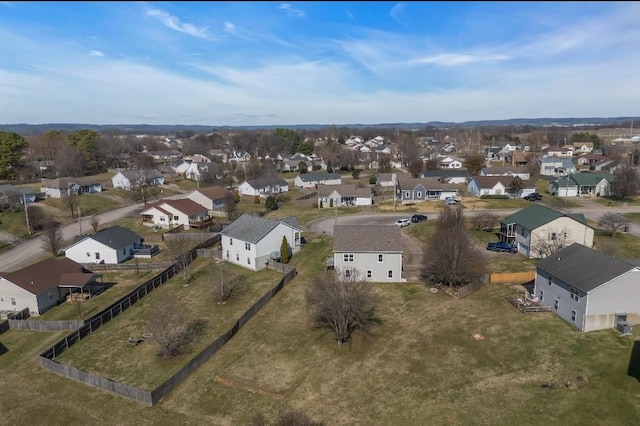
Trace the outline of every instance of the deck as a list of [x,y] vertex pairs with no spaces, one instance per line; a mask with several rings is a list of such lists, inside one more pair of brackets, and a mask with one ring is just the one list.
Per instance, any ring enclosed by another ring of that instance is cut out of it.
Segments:
[[506,300],[515,307],[521,312],[525,314],[530,314],[542,312],[551,312],[551,307],[549,306],[540,305],[539,303],[532,302],[525,299],[511,296],[505,296]]

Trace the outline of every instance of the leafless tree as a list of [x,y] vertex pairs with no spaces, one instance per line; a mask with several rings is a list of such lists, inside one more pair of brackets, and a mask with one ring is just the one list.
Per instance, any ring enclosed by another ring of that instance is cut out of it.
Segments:
[[71,217],[75,219],[75,214],[77,209],[79,205],[79,201],[78,197],[75,193],[71,192],[65,196],[63,196],[61,200],[63,205],[71,213]]
[[97,233],[99,228],[100,222],[99,217],[95,215],[93,215],[90,220],[90,225],[92,228],[94,233]]
[[458,207],[445,207],[438,215],[436,230],[427,244],[424,253],[424,275],[428,281],[445,284],[451,288],[463,285],[480,280],[486,272],[485,255],[472,242],[471,238],[465,226],[465,220],[462,209]]
[[611,185],[612,192],[617,197],[624,200],[631,195],[635,195],[639,185],[639,178],[636,169],[628,163],[622,163],[616,170],[614,174],[614,179]]
[[424,163],[420,158],[416,158],[412,160],[409,163],[408,169],[412,176],[412,177],[416,178],[420,177],[420,175],[424,170]]
[[180,234],[169,234],[165,235],[165,241],[168,250],[172,258],[177,262],[177,266],[183,270],[183,281],[185,285],[188,283],[187,268],[190,258],[191,251],[195,245],[193,239],[187,234],[178,233]]
[[[228,221],[232,221],[236,218],[237,212],[237,206],[236,197],[234,196],[234,192],[230,191],[225,195],[225,202],[224,207]],[[239,199],[239,194],[238,197]]]
[[538,152],[542,149],[543,146],[548,144],[548,141],[544,131],[534,131],[527,137],[526,142],[529,147],[531,151]]
[[413,134],[409,132],[402,132],[397,139],[397,143],[398,155],[403,165],[409,165],[414,160],[418,159],[419,151],[419,147],[418,142]]
[[61,223],[54,221],[50,221],[44,225],[43,229],[42,244],[42,248],[56,256],[63,246],[64,242],[61,229]]
[[344,344],[355,330],[366,337],[370,336],[373,326],[380,322],[375,313],[378,299],[370,283],[360,279],[355,273],[349,277],[342,271],[330,271],[330,272],[316,276],[307,290],[305,299],[311,322],[321,328],[328,328],[332,330],[338,345]]
[[620,214],[616,213],[609,212],[604,214],[599,218],[598,225],[603,228],[607,230],[609,234],[613,237],[619,231],[625,228],[629,224],[629,220]]
[[527,161],[526,166],[525,166],[530,175],[531,180],[532,179],[538,176],[540,172],[540,166],[536,158],[536,154],[532,152],[529,152],[525,157]]
[[219,264],[215,265],[215,269],[217,269],[218,278],[216,283],[215,290],[216,298],[219,304],[224,304],[229,300],[239,297],[245,293],[247,289],[246,282],[243,277],[237,276],[231,276],[225,264],[222,260]]
[[479,128],[463,128],[456,132],[455,136],[456,138],[456,152],[461,155],[475,155],[482,152],[483,144],[483,139],[482,134]]
[[378,157],[378,169],[379,173],[390,173],[392,169],[391,164],[391,158],[389,155],[383,154]]
[[25,208],[27,209],[28,222],[31,229],[34,230],[38,230],[42,229],[44,225],[48,218],[46,213],[40,206],[28,204]]
[[530,250],[534,257],[539,258],[544,258],[568,246],[570,231],[565,228],[558,230],[554,229],[550,229],[545,232],[535,236],[532,239]]
[[496,225],[500,223],[498,215],[488,212],[482,212],[471,218],[470,222],[475,230],[491,232]]
[[147,328],[152,335],[152,339],[159,345],[158,354],[161,358],[168,359],[183,353],[186,348],[202,331],[205,325],[202,321],[197,321],[189,322],[187,312],[178,300],[172,297],[164,297],[155,301],[151,307],[149,316],[147,320]]

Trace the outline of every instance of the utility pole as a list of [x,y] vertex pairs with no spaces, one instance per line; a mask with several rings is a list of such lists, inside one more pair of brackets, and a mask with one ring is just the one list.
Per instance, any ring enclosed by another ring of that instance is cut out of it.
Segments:
[[30,225],[28,211],[28,205],[26,201],[26,194],[23,193],[23,202],[25,210],[25,215],[27,230],[29,235],[31,235]]
[[80,206],[78,206],[78,217],[79,231],[79,235],[82,235],[81,215],[81,213]]

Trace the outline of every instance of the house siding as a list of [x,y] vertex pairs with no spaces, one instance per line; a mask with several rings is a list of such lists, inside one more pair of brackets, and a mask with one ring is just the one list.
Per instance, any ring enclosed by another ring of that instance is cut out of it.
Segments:
[[[136,245],[135,242],[117,250],[113,248],[89,238],[65,250],[65,257],[66,257],[78,263],[94,263],[117,264],[123,262],[131,257]],[[95,253],[100,253],[100,259],[96,259]]]
[[640,270],[634,269],[589,292],[589,301],[586,314],[585,325],[583,331],[591,331],[612,328],[616,325],[617,314],[626,314],[628,322],[632,324],[640,324]]
[[[584,331],[583,326],[585,318],[585,312],[587,305],[587,295],[583,292],[579,290],[579,297],[578,301],[571,298],[571,291],[574,287],[563,281],[553,276],[551,276],[545,271],[537,269],[534,288],[535,296],[540,297],[541,289],[543,293],[543,298],[540,302],[543,306],[547,306],[551,307],[551,311],[555,313],[571,325],[580,330]],[[572,310],[576,310],[576,317],[575,322],[572,318]],[[555,309],[555,304],[556,298],[558,301],[558,310]],[[551,278],[551,285],[549,285],[549,278]]]
[[[402,253],[384,252],[334,252],[334,269],[342,271],[348,269],[358,274],[358,278],[366,281],[383,283],[386,282],[402,282]],[[344,254],[353,254],[353,262],[344,262]],[[378,259],[379,254],[383,254],[383,262],[379,264]],[[388,270],[393,271],[393,278],[388,278]],[[372,272],[371,278],[367,278],[367,269]]]
[[567,240],[565,246],[569,246],[573,243],[578,243],[590,248],[593,246],[594,230],[591,228],[571,218],[565,216],[556,219],[544,225],[539,227],[531,232],[528,238],[517,239],[520,235],[518,231],[521,227],[516,225],[516,235],[517,241],[527,245],[531,249],[525,255],[528,257],[533,257],[537,254],[536,252],[539,241],[543,241],[547,239],[549,234],[553,232],[567,231]]

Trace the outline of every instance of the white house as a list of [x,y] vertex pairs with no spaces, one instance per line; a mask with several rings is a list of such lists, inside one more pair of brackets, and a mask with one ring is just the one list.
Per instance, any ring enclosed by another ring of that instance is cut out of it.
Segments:
[[288,184],[283,178],[274,178],[272,179],[262,179],[248,180],[239,185],[238,192],[242,195],[257,196],[266,196],[272,194],[277,194],[290,191]]
[[338,173],[316,172],[311,173],[307,173],[298,175],[295,179],[294,183],[295,187],[302,188],[314,188],[319,185],[338,185],[342,183],[341,177]]
[[169,199],[164,199],[152,204],[147,204],[141,213],[144,225],[162,228],[173,228],[177,226],[183,225],[185,230],[193,228],[199,229],[208,227],[213,224],[207,208],[188,198],[171,200]]
[[286,218],[275,220],[247,214],[243,214],[221,231],[222,258],[231,263],[256,271],[264,268],[274,253],[280,254],[283,238],[286,238],[290,253],[293,255],[301,249],[302,243],[302,231],[297,222],[296,218]]
[[365,206],[373,204],[373,194],[370,187],[358,187],[354,184],[342,184],[340,185],[321,185],[317,187],[318,205],[319,208],[323,208],[343,206]]
[[346,225],[335,225],[333,233],[333,264],[336,271],[340,271],[345,278],[360,279],[372,282],[402,282],[403,259],[403,251],[401,231],[399,227],[393,226],[384,226],[368,225],[364,226]]
[[114,188],[119,188],[127,190],[134,188],[159,186],[164,184],[164,176],[158,169],[146,169],[144,170],[136,170],[118,171],[112,178],[112,183]]
[[72,244],[64,249],[65,257],[79,263],[97,263],[116,264],[121,263],[134,256],[134,250],[141,248],[142,242],[142,238],[134,232],[119,226],[114,226],[109,228],[101,230],[93,235],[80,236],[76,236]]
[[439,167],[443,169],[458,169],[462,168],[463,164],[460,160],[450,157],[446,157],[440,160],[439,161]]
[[210,187],[200,188],[185,195],[185,197],[193,201],[206,208],[209,212],[218,211],[224,208],[230,195],[230,192],[221,186],[212,186]]
[[548,192],[553,195],[557,195],[561,197],[590,196],[612,196],[612,191],[611,186],[614,180],[614,175],[607,173],[595,173],[588,172],[584,173],[576,173],[551,181],[548,186]]
[[576,168],[571,159],[567,158],[549,157],[540,157],[535,160],[539,163],[540,174],[544,176],[554,176],[556,177],[574,173],[576,172]]
[[95,193],[102,192],[102,185],[93,178],[89,177],[60,177],[62,178],[50,179],[43,178],[42,181],[41,192],[43,192],[47,198],[61,198],[70,194],[78,195],[86,193]]
[[575,243],[536,263],[534,294],[542,305],[547,306],[560,317],[579,330],[585,332],[614,328],[623,325],[640,323],[640,267],[579,244]]
[[515,177],[511,176],[477,176],[471,178],[467,187],[467,191],[469,195],[478,197],[494,195],[505,195],[514,198],[521,198],[532,193],[536,192],[536,187],[534,181],[522,180],[522,189],[516,192],[510,192],[511,184]]
[[524,180],[530,180],[530,174],[529,170],[525,167],[517,166],[493,166],[480,169],[480,176],[510,176],[514,177],[517,176]]
[[[183,176],[187,179],[197,181],[201,180],[201,168],[200,163],[195,162],[188,160],[184,160],[183,162],[173,168],[178,175]],[[207,167],[206,165],[202,167]]]
[[78,289],[82,290],[86,286],[95,282],[100,276],[87,271],[79,264],[67,258],[58,259],[49,258],[13,272],[0,273],[0,311],[19,311],[27,307],[32,316],[38,316],[65,299],[66,295],[72,291]]

